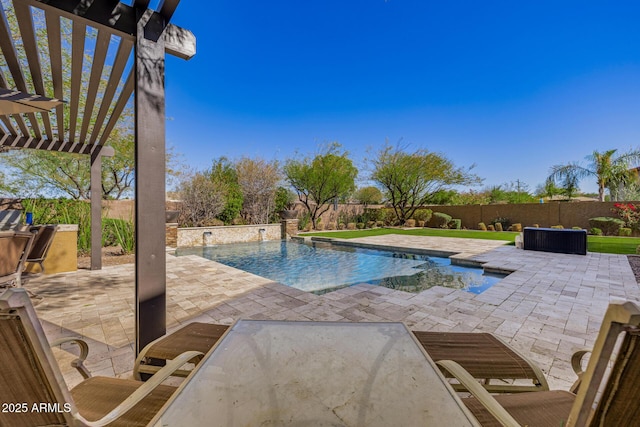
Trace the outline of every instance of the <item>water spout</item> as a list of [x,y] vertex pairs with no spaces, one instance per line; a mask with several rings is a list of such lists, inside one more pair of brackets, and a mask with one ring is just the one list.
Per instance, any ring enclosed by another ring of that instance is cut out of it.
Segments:
[[212,238],[212,232],[208,231],[204,232],[203,233],[203,246],[212,246],[212,242],[211,244]]
[[259,240],[261,241],[265,241],[266,239],[266,229],[262,228],[260,228],[259,231]]

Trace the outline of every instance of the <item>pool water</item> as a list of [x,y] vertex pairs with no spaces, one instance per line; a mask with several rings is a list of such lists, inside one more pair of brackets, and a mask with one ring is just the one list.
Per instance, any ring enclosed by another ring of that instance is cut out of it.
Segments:
[[178,256],[195,254],[214,261],[261,276],[292,287],[317,294],[321,294],[357,284],[364,283],[415,293],[437,286],[464,290],[479,294],[501,280],[504,276],[484,273],[481,268],[473,268],[451,265],[450,259],[407,253],[328,244],[323,242],[315,242],[308,244],[291,241],[265,241],[247,243],[218,245],[199,248],[191,248],[181,249],[176,252]]

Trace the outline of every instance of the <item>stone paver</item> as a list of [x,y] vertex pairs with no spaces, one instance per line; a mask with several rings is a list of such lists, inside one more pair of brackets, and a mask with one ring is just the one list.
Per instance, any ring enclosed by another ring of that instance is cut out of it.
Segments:
[[[567,389],[575,379],[568,360],[575,350],[592,347],[608,303],[612,300],[640,301],[640,290],[625,256],[591,253],[586,256],[555,254],[520,250],[499,242],[482,240],[390,235],[359,239],[359,243],[457,253],[458,258],[495,269],[514,272],[479,296],[463,291],[437,287],[415,294],[362,284],[319,296],[311,294],[195,256],[176,257],[167,255],[167,325],[170,332],[184,323],[200,321],[230,324],[238,318],[291,320],[362,321],[402,321],[415,330],[458,331],[482,331],[494,333],[537,362],[547,375],[552,388]],[[50,341],[62,336],[80,335],[89,341],[91,350],[87,365],[94,374],[125,377],[130,375],[134,358],[134,265],[106,267],[101,271],[83,271],[42,277],[29,283],[27,288],[45,298],[36,308]],[[55,350],[68,383],[74,385],[82,379],[66,364],[73,357],[66,350]]]

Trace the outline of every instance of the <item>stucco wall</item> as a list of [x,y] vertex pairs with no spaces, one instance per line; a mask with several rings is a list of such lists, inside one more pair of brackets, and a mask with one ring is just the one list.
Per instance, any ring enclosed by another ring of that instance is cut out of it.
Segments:
[[[577,226],[585,229],[589,228],[588,219],[601,216],[618,217],[612,212],[615,202],[552,202],[541,204],[537,203],[523,204],[506,204],[458,206],[424,206],[435,212],[442,212],[462,220],[462,226],[471,229],[478,229],[478,222],[491,223],[496,217],[504,217],[510,219],[512,223],[521,223],[523,227],[538,224],[542,227],[548,227],[556,225],[562,225],[566,228]],[[629,202],[639,204],[640,202]]]
[[[277,240],[281,239],[281,224],[264,224],[262,225],[254,225],[232,226],[178,228],[178,232],[177,241],[178,247],[202,246],[206,244],[219,244],[258,241],[262,240],[260,229],[263,230],[264,240]],[[205,235],[205,233],[212,233],[209,235]]]

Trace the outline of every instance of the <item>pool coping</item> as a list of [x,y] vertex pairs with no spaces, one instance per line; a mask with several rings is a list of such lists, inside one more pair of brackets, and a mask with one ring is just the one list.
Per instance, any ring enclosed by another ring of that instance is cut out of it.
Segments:
[[487,266],[488,262],[481,261],[471,258],[463,252],[445,251],[441,250],[418,248],[410,248],[398,246],[356,242],[334,238],[315,236],[304,237],[296,236],[290,239],[304,242],[311,241],[325,242],[341,246],[357,247],[380,250],[407,253],[445,258],[449,258],[452,265],[456,265],[466,267],[482,268],[485,273],[494,274],[509,275],[518,270],[497,267],[493,266]]

